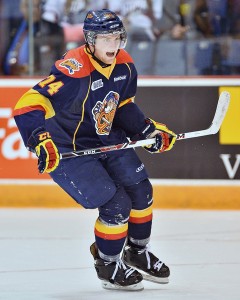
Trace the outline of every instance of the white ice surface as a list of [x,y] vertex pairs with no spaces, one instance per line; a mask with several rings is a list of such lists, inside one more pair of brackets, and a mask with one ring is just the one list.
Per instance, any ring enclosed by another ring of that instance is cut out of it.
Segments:
[[160,258],[169,265],[171,270],[170,283],[166,285],[160,285],[144,281],[145,289],[140,292],[110,291],[102,289],[93,266],[93,260],[88,248],[94,239],[93,228],[98,212],[79,209],[0,209],[0,300],[48,300],[52,299],[67,300],[123,300],[127,299],[136,300],[160,299],[167,300],[240,300],[240,211],[155,210],[154,215],[151,243],[151,250]]

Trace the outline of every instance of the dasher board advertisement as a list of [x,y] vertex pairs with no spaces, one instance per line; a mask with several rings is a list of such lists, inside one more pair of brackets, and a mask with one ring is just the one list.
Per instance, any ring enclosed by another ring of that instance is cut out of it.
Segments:
[[[176,133],[202,130],[209,126],[214,114],[220,93],[225,90],[231,94],[231,102],[226,116],[218,134],[176,142],[172,151],[159,154],[150,154],[143,149],[136,149],[147,168],[150,178],[169,179],[240,179],[240,120],[239,116],[240,106],[240,79],[236,78],[221,79],[215,78],[180,78],[176,79],[158,78],[139,78],[138,83],[138,90],[135,101],[144,112],[146,116],[165,124]],[[18,99],[29,89],[41,79],[0,79],[0,179],[50,179],[49,174],[38,174],[36,157],[25,148],[12,115],[13,109]]]

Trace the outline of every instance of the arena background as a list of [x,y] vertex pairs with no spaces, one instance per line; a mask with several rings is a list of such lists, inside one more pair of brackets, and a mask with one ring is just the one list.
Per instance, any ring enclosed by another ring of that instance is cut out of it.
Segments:
[[[240,124],[239,116],[240,102],[239,98],[240,84],[240,78],[226,78],[218,77],[191,78],[187,77],[172,78],[160,77],[140,77],[138,83],[138,91],[136,97],[136,102],[148,116],[165,124],[175,132],[180,133],[205,129],[210,126],[215,112],[220,91],[227,90],[231,95],[231,103],[223,124],[219,133],[215,135],[181,141],[177,141],[172,151],[161,154],[149,154],[143,149],[136,149],[147,168],[154,187],[155,208],[192,208],[225,209],[240,209],[240,173],[239,169],[240,161],[239,145],[240,141]],[[23,79],[1,79],[0,81],[0,206],[5,207],[77,207],[73,200],[49,179],[48,175],[39,175],[37,171],[36,160],[24,147],[12,116],[13,107],[21,95],[41,78]]]

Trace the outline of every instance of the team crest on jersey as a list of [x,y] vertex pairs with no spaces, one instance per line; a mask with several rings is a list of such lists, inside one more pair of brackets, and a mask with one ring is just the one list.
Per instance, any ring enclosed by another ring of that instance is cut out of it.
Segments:
[[74,58],[70,58],[68,59],[67,59],[60,63],[59,65],[67,69],[70,75],[71,75],[80,70],[80,67],[84,66],[80,63]]
[[98,135],[109,135],[114,117],[117,107],[119,99],[119,94],[113,91],[110,91],[106,96],[103,101],[98,101],[92,110],[93,117],[95,121],[95,125],[96,131]]

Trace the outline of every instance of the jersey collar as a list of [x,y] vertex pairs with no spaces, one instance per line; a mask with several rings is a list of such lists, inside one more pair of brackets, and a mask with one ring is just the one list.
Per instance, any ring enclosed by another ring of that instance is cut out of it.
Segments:
[[96,70],[108,79],[109,79],[116,64],[116,58],[115,58],[113,63],[109,66],[103,68],[103,67],[98,64],[86,50],[86,47],[84,50],[85,52],[88,56],[92,65],[93,65]]

